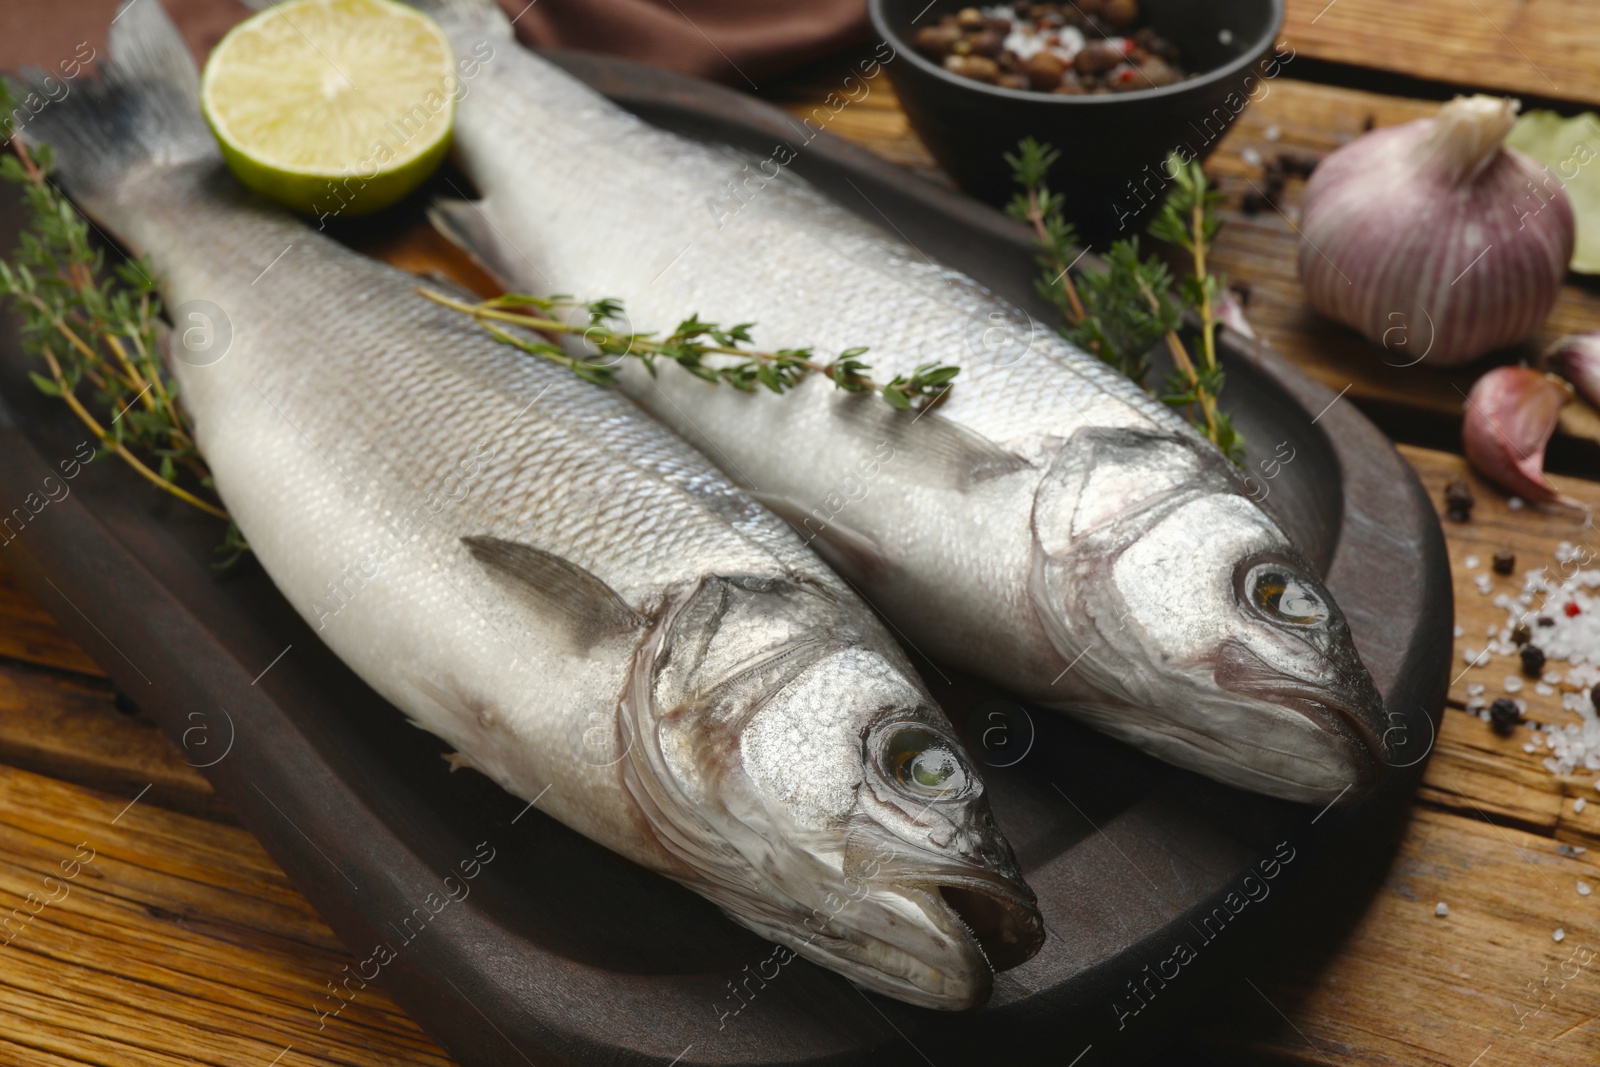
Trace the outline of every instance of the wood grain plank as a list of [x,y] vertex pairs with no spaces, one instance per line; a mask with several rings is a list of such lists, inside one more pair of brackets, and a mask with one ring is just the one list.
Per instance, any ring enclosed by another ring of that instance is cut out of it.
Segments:
[[30,595],[18,585],[5,553],[0,552],[0,659],[10,659],[96,677],[104,677],[104,672],[81,648],[61,631],[50,614]]
[[211,787],[193,764],[203,761],[198,753],[190,755],[170,743],[150,718],[120,709],[110,685],[72,674],[21,668],[0,662],[0,762],[130,797],[149,787],[147,802],[207,817],[232,820],[231,812],[217,800]]
[[[1329,963],[1324,963],[1325,937],[1312,923],[1338,928],[1325,913],[1310,913],[1304,933],[1232,979],[1194,1046],[1218,1064],[1392,1067],[1591,1067],[1600,1051],[1600,894],[1581,896],[1576,889],[1580,880],[1600,891],[1600,867],[1593,852],[1573,859],[1557,854],[1549,838],[1421,807],[1410,823],[1388,875]],[[1449,905],[1447,918],[1434,915],[1439,901]]]
[[297,1064],[447,1064],[451,1061],[374,985],[360,990],[342,1014],[322,1021],[314,1008],[329,1001],[328,983],[354,962],[249,834],[242,830],[88,790],[10,768],[0,767],[0,1000],[1,1055],[6,1063],[117,1064],[268,1064],[288,1048]]
[[1600,37],[1591,32],[1595,16],[1593,5],[1582,0],[1412,0],[1406,3],[1369,0],[1288,0],[1286,22],[1281,35],[1296,51],[1320,59],[1452,84],[1600,104]]

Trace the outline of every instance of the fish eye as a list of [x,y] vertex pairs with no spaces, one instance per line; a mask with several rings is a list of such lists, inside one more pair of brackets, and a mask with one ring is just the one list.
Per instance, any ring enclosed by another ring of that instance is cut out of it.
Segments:
[[959,795],[967,790],[970,777],[963,761],[952,742],[931,731],[915,725],[905,725],[893,731],[881,748],[881,765],[888,779],[903,791],[920,798],[937,799]]
[[1249,598],[1254,607],[1270,621],[1305,626],[1319,625],[1328,618],[1329,611],[1326,603],[1305,580],[1280,565],[1260,565],[1252,571],[1246,583]]

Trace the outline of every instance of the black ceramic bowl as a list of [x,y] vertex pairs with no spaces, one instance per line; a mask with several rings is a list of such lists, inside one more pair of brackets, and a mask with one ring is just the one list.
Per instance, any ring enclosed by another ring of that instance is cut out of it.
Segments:
[[955,75],[914,49],[911,40],[916,30],[969,3],[953,0],[869,0],[874,28],[898,53],[885,67],[909,120],[936,159],[966,192],[996,205],[1008,201],[1016,189],[1004,157],[1027,134],[1052,144],[1062,153],[1051,174],[1051,187],[1067,194],[1067,210],[1085,238],[1097,244],[1136,231],[1168,180],[1163,161],[1175,150],[1184,158],[1205,159],[1246,105],[1270,94],[1272,80],[1289,68],[1295,53],[1285,44],[1274,47],[1284,16],[1284,0],[1141,0],[1144,22],[1182,49],[1186,68],[1199,75],[1166,87],[1102,95],[1067,96],[1001,88]]

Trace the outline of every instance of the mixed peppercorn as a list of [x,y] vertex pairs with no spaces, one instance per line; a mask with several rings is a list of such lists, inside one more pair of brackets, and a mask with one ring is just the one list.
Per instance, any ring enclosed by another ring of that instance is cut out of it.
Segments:
[[913,46],[955,74],[1000,87],[1065,95],[1101,94],[1147,89],[1173,84],[1192,76],[1182,67],[1180,49],[1141,23],[1139,0],[1078,0],[1066,3],[1042,3],[963,8],[916,32]]

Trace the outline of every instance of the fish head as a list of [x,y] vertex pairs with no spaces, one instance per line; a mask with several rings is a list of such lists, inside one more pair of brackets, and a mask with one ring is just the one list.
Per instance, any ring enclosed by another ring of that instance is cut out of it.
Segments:
[[[720,612],[720,633],[729,633],[736,614],[760,614],[784,638],[754,654],[725,660],[701,637],[702,668],[692,703],[678,702],[658,730],[667,779],[685,795],[663,818],[682,824],[686,807],[702,825],[703,856],[685,858],[700,868],[701,880],[684,879],[723,906],[736,921],[871,990],[927,1007],[959,1011],[983,1003],[992,989],[993,973],[1030,959],[1044,940],[1035,900],[990,812],[984,784],[954,731],[896,648],[854,628],[858,622],[814,592],[789,590],[775,609],[771,592]],[[793,627],[795,609],[825,618],[824,626]],[[658,685],[658,698],[675,695]]]
[[1034,522],[1054,522],[1052,550],[1036,558],[1036,600],[1059,653],[1070,660],[1080,688],[1062,687],[1066,693],[1086,693],[1083,711],[1094,724],[1172,762],[1242,788],[1309,803],[1325,803],[1370,789],[1388,762],[1385,706],[1356,650],[1348,624],[1329,591],[1269,514],[1239,489],[1237,478],[1194,444],[1178,436],[1124,435],[1094,456],[1078,458],[1089,469],[1053,491],[1068,494],[1041,513],[1038,506],[1052,490],[1040,489]]

